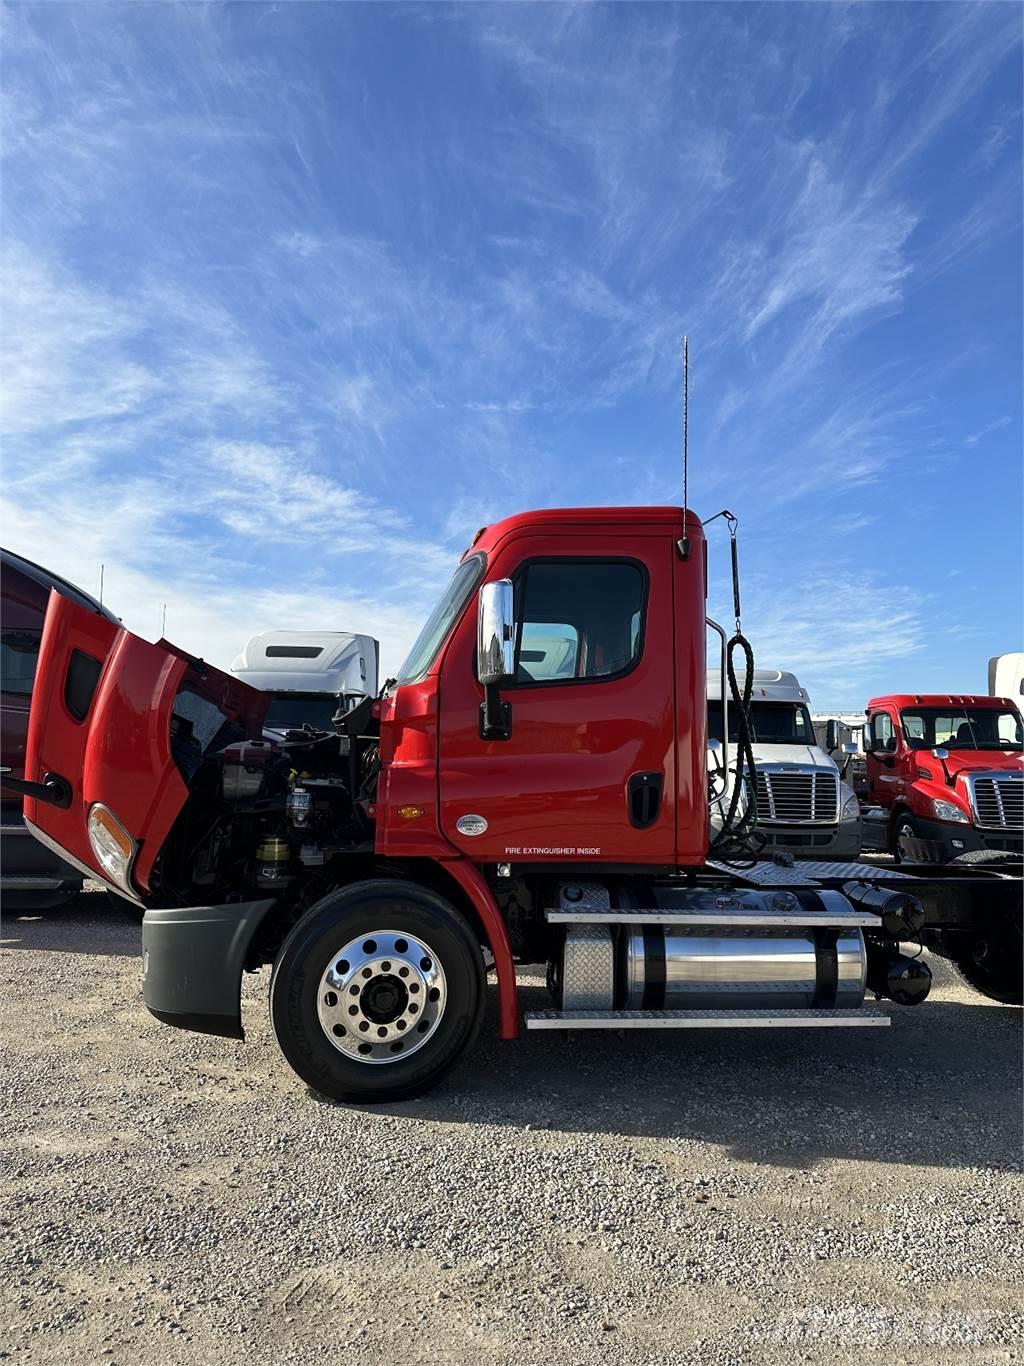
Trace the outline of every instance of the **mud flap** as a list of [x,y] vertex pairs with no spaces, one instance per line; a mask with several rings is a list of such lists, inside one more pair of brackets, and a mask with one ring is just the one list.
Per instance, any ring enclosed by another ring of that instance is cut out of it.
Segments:
[[149,909],[143,918],[143,997],[148,1010],[160,1021],[183,1029],[243,1040],[240,1006],[241,977],[254,936],[275,900],[270,899],[217,906]]

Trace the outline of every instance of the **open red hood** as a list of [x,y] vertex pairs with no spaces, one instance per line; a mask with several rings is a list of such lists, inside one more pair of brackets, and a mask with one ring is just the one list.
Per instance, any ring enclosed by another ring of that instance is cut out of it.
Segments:
[[[30,780],[64,779],[70,789],[70,801],[64,807],[25,797],[25,817],[37,831],[91,875],[104,878],[88,838],[87,816],[94,803],[103,803],[139,844],[131,878],[137,891],[147,893],[156,857],[188,795],[185,776],[226,722],[239,723],[249,735],[257,738],[270,700],[259,691],[163,641],[152,645],[109,619],[53,591],[50,596],[37,665],[28,730],[25,775]],[[172,723],[176,734],[176,753],[172,751]]]

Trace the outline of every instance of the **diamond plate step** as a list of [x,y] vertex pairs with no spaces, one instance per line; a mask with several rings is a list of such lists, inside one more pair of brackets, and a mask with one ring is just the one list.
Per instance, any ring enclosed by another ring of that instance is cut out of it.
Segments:
[[777,928],[826,926],[841,927],[879,927],[879,917],[869,912],[851,911],[847,912],[794,910],[753,912],[740,909],[710,911],[650,909],[568,909],[564,907],[544,910],[548,923],[581,925],[592,924],[640,924],[688,926],[769,927]]
[[823,882],[834,882],[844,880],[882,880],[887,881],[912,880],[911,876],[899,872],[892,868],[858,862],[832,862],[824,860],[800,860],[788,867],[769,861],[760,861],[749,867],[737,868],[716,860],[708,860],[705,867],[716,872],[727,874],[733,883],[762,887],[814,887]]
[[551,1010],[525,1013],[526,1029],[736,1028],[888,1027],[891,1019],[884,1012],[869,1008],[844,1010],[810,1009],[749,1010],[727,1009],[705,1011],[669,1010],[656,1011],[624,1010],[599,1012]]

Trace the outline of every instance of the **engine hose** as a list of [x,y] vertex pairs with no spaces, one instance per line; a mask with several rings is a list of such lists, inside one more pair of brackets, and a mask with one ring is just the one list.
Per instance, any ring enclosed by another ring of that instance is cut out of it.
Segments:
[[[749,707],[753,688],[754,658],[749,641],[738,630],[728,643],[726,652],[728,684],[737,719],[735,778],[730,799],[721,827],[710,844],[709,850],[719,861],[748,866],[758,860],[766,839],[756,831],[757,821],[756,776],[749,719]],[[734,656],[736,649],[742,650],[744,657],[744,681],[741,693],[735,669]],[[739,808],[745,788],[747,792],[747,800],[741,812]]]

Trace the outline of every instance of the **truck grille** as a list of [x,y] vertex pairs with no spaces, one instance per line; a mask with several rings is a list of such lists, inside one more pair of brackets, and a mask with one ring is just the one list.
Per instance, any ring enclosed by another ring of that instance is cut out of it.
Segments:
[[977,823],[980,827],[1021,829],[1024,825],[1024,775],[1008,774],[975,775],[970,781],[972,800]]
[[818,823],[835,825],[838,821],[838,774],[820,770],[775,770],[758,767],[756,788],[759,820],[783,823]]

